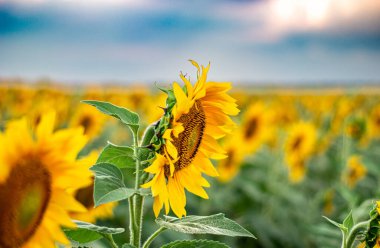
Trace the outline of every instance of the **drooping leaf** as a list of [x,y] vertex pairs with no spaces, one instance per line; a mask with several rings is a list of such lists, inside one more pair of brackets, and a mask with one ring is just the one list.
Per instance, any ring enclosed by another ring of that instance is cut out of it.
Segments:
[[102,226],[98,226],[93,224],[80,221],[74,221],[77,225],[77,229],[64,229],[64,231],[66,235],[70,240],[83,244],[83,243],[87,243],[100,239],[106,234],[116,234],[124,232],[126,230],[123,228],[111,228]]
[[94,199],[95,207],[105,203],[111,202],[118,201],[129,198],[131,196],[136,193],[134,189],[127,188],[124,183],[122,173],[119,168],[109,163],[100,163],[91,167],[90,169],[95,172],[94,193]]
[[95,107],[102,112],[109,115],[114,117],[120,120],[125,124],[129,126],[134,133],[137,133],[139,126],[139,116],[138,114],[127,109],[122,107],[117,106],[107,102],[91,100],[85,100],[81,102],[86,103]]
[[247,230],[234,221],[227,218],[225,218],[224,214],[218,214],[207,216],[188,216],[180,219],[172,217],[165,217],[165,220],[160,218],[156,219],[156,223],[161,226],[176,231],[184,233],[195,234],[210,234],[230,236],[236,237],[237,236],[243,236],[248,237],[255,238],[255,236]]
[[109,143],[103,150],[99,156],[97,163],[109,163],[114,165],[118,167],[119,168],[135,168],[134,149],[128,146],[117,146],[113,144]]
[[228,248],[230,247],[225,244],[217,241],[207,240],[182,240],[178,241],[172,242],[161,247],[162,248]]

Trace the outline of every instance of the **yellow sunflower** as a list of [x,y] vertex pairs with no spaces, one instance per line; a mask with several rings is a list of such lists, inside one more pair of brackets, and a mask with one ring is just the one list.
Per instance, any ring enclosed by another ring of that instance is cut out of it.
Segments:
[[22,247],[33,248],[44,248],[55,247],[55,241],[64,244],[69,244],[68,240],[61,230],[60,226],[75,227],[68,214],[69,211],[85,211],[84,207],[74,199],[72,195],[68,193],[67,189],[76,189],[88,184],[92,177],[87,167],[81,166],[76,159],[78,153],[88,140],[83,134],[82,128],[61,130],[53,132],[55,113],[50,113],[42,116],[41,120],[34,133],[30,132],[30,126],[25,118],[8,124],[4,133],[0,134],[0,247],[6,248]]
[[218,180],[225,183],[231,181],[238,173],[240,169],[240,167],[244,158],[244,153],[240,146],[237,144],[241,144],[240,140],[235,137],[239,137],[235,135],[234,136],[223,143],[223,148],[225,149],[227,158],[218,162],[217,169],[219,173],[219,175]]
[[269,111],[261,101],[259,101],[249,106],[249,107],[244,115],[242,123],[242,132],[240,132],[241,136],[242,143],[243,145],[239,148],[244,150],[245,152],[250,153],[255,152],[261,145],[269,140],[274,132],[273,123],[273,115],[271,111]]
[[344,175],[344,180],[350,188],[354,187],[357,183],[359,181],[364,178],[367,172],[366,168],[363,164],[361,160],[361,157],[357,155],[354,155],[349,157],[347,164],[347,170],[345,174]]
[[380,104],[378,104],[371,112],[371,113],[368,120],[369,124],[369,132],[371,137],[380,137]]
[[[103,219],[108,218],[113,216],[113,210],[117,203],[118,202],[112,202],[101,205],[97,207],[94,207],[93,193],[94,191],[94,183],[93,178],[89,184],[74,191],[75,199],[79,202],[86,208],[87,212],[74,212],[69,215],[74,219],[83,221],[93,223],[98,219]],[[79,160],[79,162],[89,169],[93,165],[95,164],[99,154],[97,151],[93,151],[87,156]]]
[[[156,155],[156,160],[144,171],[154,174],[153,180],[141,186],[151,189],[154,200],[153,209],[157,217],[164,204],[168,214],[170,207],[179,218],[185,215],[186,198],[184,189],[203,198],[208,199],[208,195],[203,187],[209,187],[207,180],[203,178],[202,173],[211,176],[219,176],[209,159],[221,159],[226,157],[225,153],[216,140],[231,132],[235,125],[228,115],[236,115],[239,111],[234,99],[226,93],[231,87],[230,83],[207,82],[207,74],[210,66],[200,68],[196,62],[190,61],[197,69],[197,81],[193,87],[190,81],[184,75],[180,75],[185,85],[184,90],[177,83],[173,83],[173,93],[176,101],[170,112],[169,126],[163,134],[163,144]],[[161,118],[162,123],[167,119]]]
[[77,109],[71,119],[70,124],[71,127],[78,127],[80,126],[84,128],[84,134],[91,138],[95,137],[101,132],[105,122],[105,118],[103,114],[102,114],[94,108],[88,105],[82,104],[77,108]]
[[302,180],[305,174],[305,170],[306,162],[307,158],[312,154],[315,148],[316,142],[316,129],[313,124],[301,121],[294,124],[290,129],[289,134],[285,142],[285,159],[287,164],[289,168],[289,174],[291,182],[298,182]]

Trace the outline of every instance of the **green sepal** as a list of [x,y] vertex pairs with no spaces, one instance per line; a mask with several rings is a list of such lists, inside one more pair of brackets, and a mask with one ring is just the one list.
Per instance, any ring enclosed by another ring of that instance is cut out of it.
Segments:
[[353,221],[352,211],[350,211],[350,212],[347,216],[343,221],[343,226],[347,228],[348,232],[351,230],[354,225],[354,219]]

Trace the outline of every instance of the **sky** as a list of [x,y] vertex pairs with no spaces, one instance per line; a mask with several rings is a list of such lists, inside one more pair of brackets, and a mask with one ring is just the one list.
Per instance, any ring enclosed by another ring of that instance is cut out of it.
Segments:
[[330,83],[380,82],[380,0],[197,0],[0,0],[0,78],[20,78],[34,81],[43,78],[64,82],[169,82],[177,79],[180,72],[195,76],[195,70],[187,60],[192,59],[204,65],[211,63],[209,78],[216,81],[230,81],[242,83]]

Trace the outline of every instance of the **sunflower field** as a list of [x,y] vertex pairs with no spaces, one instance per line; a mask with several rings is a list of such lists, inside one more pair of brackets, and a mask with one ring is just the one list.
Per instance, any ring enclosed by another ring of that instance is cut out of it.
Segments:
[[[197,70],[197,81],[191,80],[181,74],[178,83],[163,82],[156,85],[106,85],[102,84],[70,85],[50,82],[26,83],[19,81],[1,81],[0,87],[0,247],[41,247],[269,247],[380,247],[377,239],[380,229],[377,202],[380,197],[380,90],[377,86],[359,87],[257,87],[207,81],[207,68],[192,62]],[[229,231],[217,226],[219,221],[225,226],[230,225]]]

